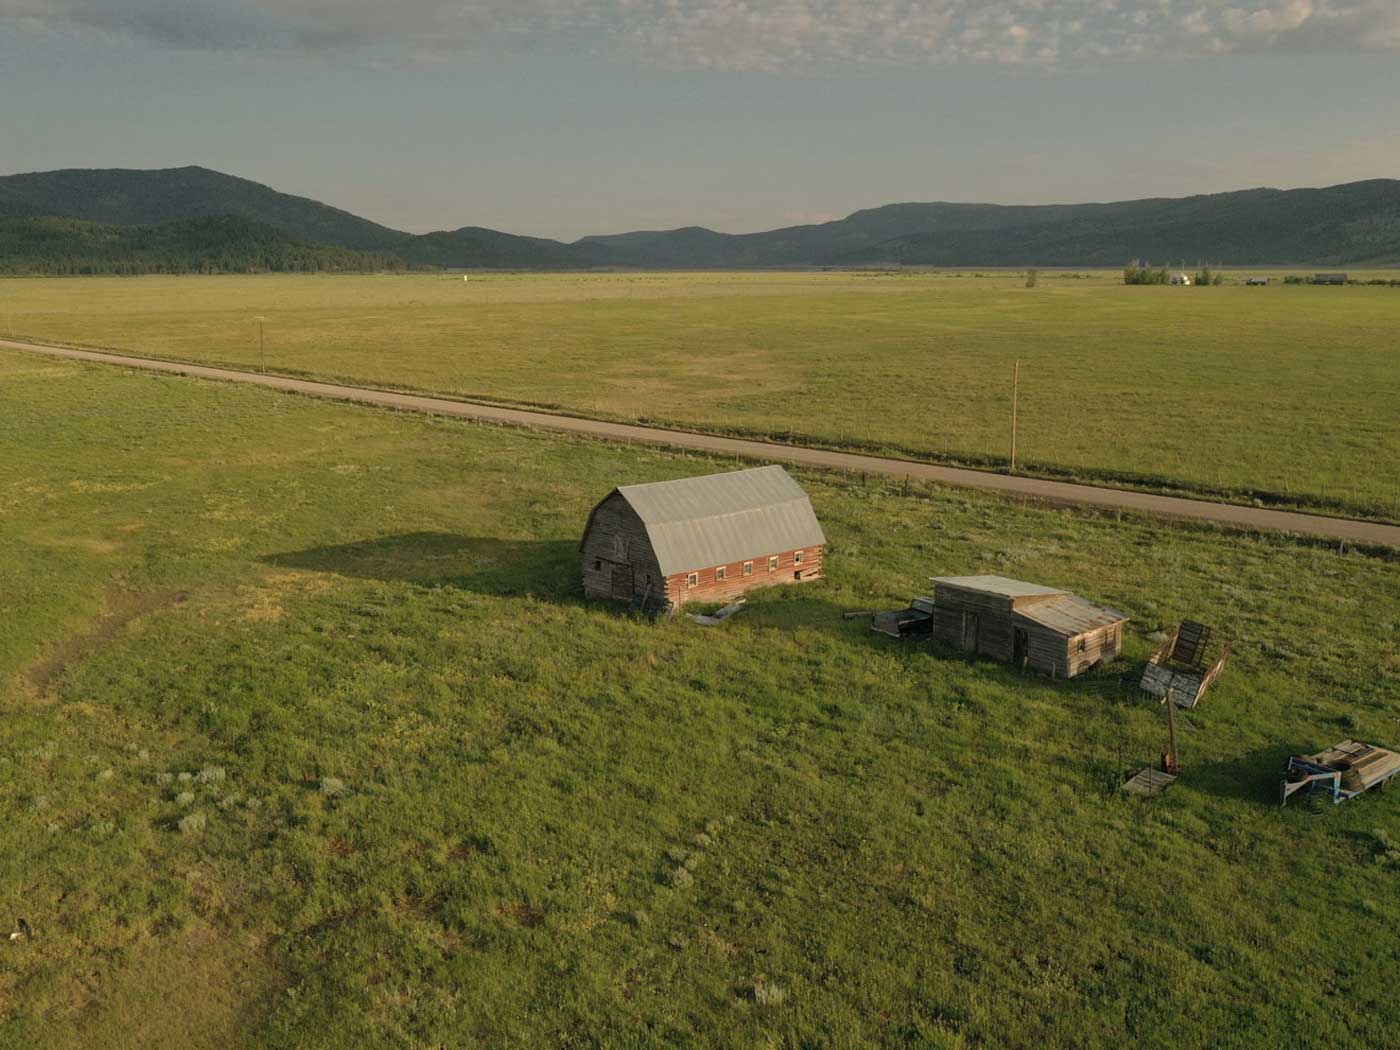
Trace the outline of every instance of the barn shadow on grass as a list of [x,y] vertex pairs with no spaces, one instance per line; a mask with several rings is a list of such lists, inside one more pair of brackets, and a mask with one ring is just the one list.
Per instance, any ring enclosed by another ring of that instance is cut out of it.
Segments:
[[1278,804],[1280,779],[1290,756],[1313,750],[1299,745],[1291,747],[1285,744],[1256,749],[1225,761],[1192,767],[1187,754],[1186,783],[1194,789],[1215,797],[1262,803]]
[[426,587],[449,587],[492,596],[532,596],[562,604],[583,603],[577,541],[511,540],[436,532],[416,532],[264,556],[262,563],[282,569],[327,573],[382,582],[403,582]]

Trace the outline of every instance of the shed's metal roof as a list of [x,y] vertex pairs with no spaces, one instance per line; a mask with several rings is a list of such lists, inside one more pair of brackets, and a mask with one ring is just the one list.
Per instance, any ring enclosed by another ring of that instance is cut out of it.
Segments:
[[943,577],[933,578],[934,585],[941,585],[974,592],[1010,598],[1047,597],[1065,594],[1062,590],[1042,586],[995,575],[980,575],[976,576]]
[[741,471],[622,487],[616,489],[645,523],[663,575],[670,575],[827,543],[806,494],[781,466],[773,465]]
[[1015,608],[1015,614],[1067,637],[1072,637],[1125,621],[1129,618],[1120,611],[1099,605],[1072,594],[1062,593],[1042,601]]

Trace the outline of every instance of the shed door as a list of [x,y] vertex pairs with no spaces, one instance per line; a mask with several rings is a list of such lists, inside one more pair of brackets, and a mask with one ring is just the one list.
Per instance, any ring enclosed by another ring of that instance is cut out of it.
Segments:
[[978,643],[979,629],[979,617],[977,613],[963,612],[963,621],[962,648],[969,651],[976,651]]
[[1020,628],[1013,628],[1013,661],[1017,666],[1022,664],[1027,660],[1029,639],[1027,630]]
[[630,601],[633,596],[633,573],[630,565],[613,564],[611,572],[611,594],[613,599]]

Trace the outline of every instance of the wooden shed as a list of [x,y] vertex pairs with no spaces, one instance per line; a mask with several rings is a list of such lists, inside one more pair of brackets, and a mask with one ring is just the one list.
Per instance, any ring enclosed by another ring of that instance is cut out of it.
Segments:
[[933,637],[961,649],[1058,677],[1072,677],[1091,667],[1114,659],[1121,653],[1123,614],[1061,590],[996,576],[965,576],[934,578]]
[[602,500],[590,514],[581,545],[584,588],[586,596],[641,604],[647,607],[681,606],[689,601],[725,601],[756,587],[820,579],[826,539],[804,490],[778,465],[721,474],[619,487]]

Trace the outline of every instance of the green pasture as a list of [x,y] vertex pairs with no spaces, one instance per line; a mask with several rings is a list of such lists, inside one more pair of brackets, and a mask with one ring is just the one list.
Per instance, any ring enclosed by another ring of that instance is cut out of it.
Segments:
[[1400,519],[1400,287],[1227,286],[1206,288],[1124,287],[1118,272],[1042,273],[1033,289],[1019,272],[958,273],[516,274],[386,276],[45,279],[0,281],[0,333],[548,408],[554,410],[1003,468],[1009,455],[1013,367],[1020,361],[1019,466],[1025,471],[1228,499],[1295,505],[1351,515]]
[[[826,582],[762,593],[722,629],[645,621],[581,600],[575,548],[588,507],[616,484],[729,468],[728,462],[318,402],[262,390],[0,354],[0,930],[24,916],[35,937],[0,941],[0,1042],[7,1047],[1117,1047],[1373,1046],[1399,1023],[1400,797],[1385,792],[1328,809],[1275,805],[1283,758],[1351,736],[1400,745],[1400,563],[1283,539],[1021,506],[988,497],[800,474],[830,537]],[[563,301],[452,303],[463,289],[427,280],[23,283],[29,335],[99,339],[188,356],[225,317],[230,331],[206,352],[230,360],[256,288],[285,298],[268,312],[299,318],[308,343],[281,363],[310,368],[312,328],[386,332],[415,309],[504,332],[551,332],[561,317],[633,319],[633,338],[669,315],[694,339],[700,316],[761,342],[775,327],[759,303],[880,331],[940,328],[957,312],[1014,328],[1022,291],[1008,287],[815,291],[798,290]],[[900,604],[938,573],[995,572],[1065,586],[1131,613],[1125,661],[1070,683],[1053,683],[928,646],[901,646],[842,614]],[[1165,798],[1143,803],[1116,790],[1123,771],[1153,762],[1166,734],[1161,708],[1120,681],[1183,615],[1211,622],[1237,642],[1237,658],[1202,707],[1182,721],[1185,776]],[[1025,312],[1135,317],[1165,309],[1108,287],[1046,294]],[[406,382],[451,379],[452,341],[422,325]],[[332,341],[316,367],[334,373],[394,362]],[[1378,361],[1382,347],[1272,353],[1286,359]],[[1197,328],[1217,309],[1206,292],[1185,302]],[[1340,363],[1330,376],[1360,404],[1365,390]],[[578,355],[611,360],[601,342],[580,341]],[[796,341],[757,360],[799,359]]]

